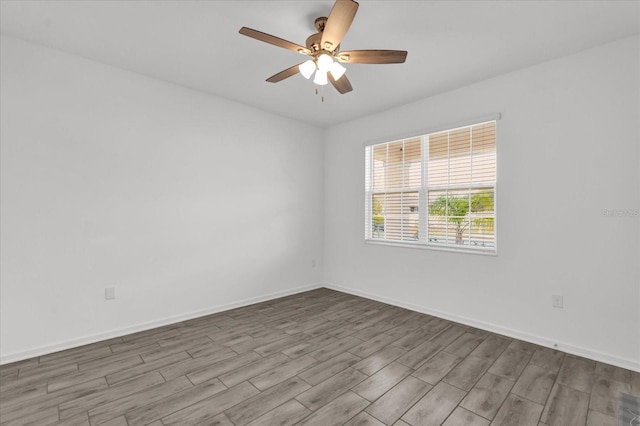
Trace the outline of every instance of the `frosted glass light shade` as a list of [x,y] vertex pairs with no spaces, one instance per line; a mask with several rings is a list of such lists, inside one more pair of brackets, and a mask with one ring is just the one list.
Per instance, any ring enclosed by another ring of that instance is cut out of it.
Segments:
[[299,70],[302,75],[307,79],[309,79],[315,70],[316,66],[313,60],[310,59],[299,65]]
[[325,85],[328,83],[327,72],[319,69],[315,74],[314,83],[318,85]]
[[318,70],[326,72],[328,72],[333,63],[334,62],[332,57],[326,54],[322,54],[318,57],[317,61],[318,65]]
[[334,62],[331,66],[329,70],[331,73],[334,79],[337,80],[341,78],[344,74],[346,70],[347,69],[337,62]]

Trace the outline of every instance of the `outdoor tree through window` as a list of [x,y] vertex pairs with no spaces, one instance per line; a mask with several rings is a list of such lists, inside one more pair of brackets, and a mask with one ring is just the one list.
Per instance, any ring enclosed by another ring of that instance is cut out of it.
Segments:
[[495,251],[496,122],[492,121],[366,147],[366,186],[365,239],[372,241],[491,251]]

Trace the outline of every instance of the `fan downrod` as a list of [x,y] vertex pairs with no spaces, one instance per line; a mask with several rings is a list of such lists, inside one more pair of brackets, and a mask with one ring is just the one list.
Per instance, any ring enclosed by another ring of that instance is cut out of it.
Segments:
[[318,32],[323,32],[328,18],[326,17],[318,17],[314,22],[314,26]]

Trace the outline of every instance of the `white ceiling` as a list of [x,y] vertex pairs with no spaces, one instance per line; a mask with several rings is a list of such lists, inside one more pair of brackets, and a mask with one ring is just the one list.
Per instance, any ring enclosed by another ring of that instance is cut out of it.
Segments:
[[240,27],[247,26],[304,45],[306,38],[314,32],[313,19],[329,14],[333,0],[307,1],[3,1],[0,7],[0,28],[3,33],[73,53],[104,63],[237,101],[321,127],[353,119],[544,61],[635,34],[640,33],[640,1],[399,1],[361,0],[357,15],[342,44],[342,50],[365,49],[396,49],[409,51],[406,64],[378,65],[347,65],[347,74],[354,88],[353,92],[340,96],[330,85],[324,88],[325,102],[315,95],[313,83],[298,75],[276,84],[264,82],[266,78],[304,59],[299,54],[272,46],[238,34]]

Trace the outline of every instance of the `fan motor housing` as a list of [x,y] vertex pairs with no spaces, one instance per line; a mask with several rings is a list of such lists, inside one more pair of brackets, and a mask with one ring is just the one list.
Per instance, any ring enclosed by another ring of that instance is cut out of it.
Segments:
[[322,32],[318,32],[318,33],[313,34],[306,39],[306,47],[310,50],[314,52],[320,50],[321,39],[322,37]]
[[322,36],[328,17],[319,17],[314,21],[314,25],[318,32],[313,34],[306,39],[306,47],[313,52],[318,52],[322,50],[331,50],[337,53],[339,46],[339,44],[335,49],[331,49],[330,46],[321,47]]

